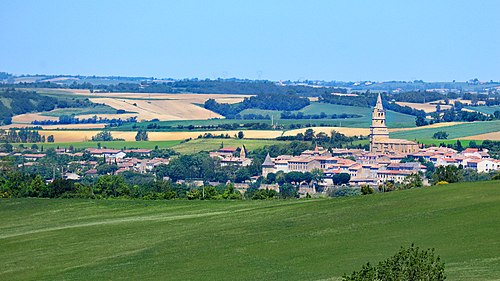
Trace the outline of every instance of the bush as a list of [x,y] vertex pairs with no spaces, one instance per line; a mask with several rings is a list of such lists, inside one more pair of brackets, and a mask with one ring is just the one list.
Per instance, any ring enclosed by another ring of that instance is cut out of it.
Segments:
[[408,248],[401,247],[400,251],[393,256],[384,261],[380,262],[377,266],[373,266],[369,263],[363,266],[360,271],[354,272],[350,275],[344,275],[342,279],[346,281],[399,280],[417,280],[440,281],[446,279],[444,272],[444,265],[439,256],[435,256],[434,249],[421,250],[413,244]]
[[365,185],[361,187],[361,193],[364,195],[372,194],[374,193],[374,189],[366,185]]
[[330,193],[329,195],[332,197],[341,197],[356,196],[361,194],[361,191],[358,189],[356,189],[348,187],[344,187],[337,189]]

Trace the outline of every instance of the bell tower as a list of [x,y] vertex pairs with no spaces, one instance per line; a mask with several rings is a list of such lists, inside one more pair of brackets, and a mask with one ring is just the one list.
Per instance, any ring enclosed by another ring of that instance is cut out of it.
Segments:
[[386,113],[383,107],[381,97],[379,92],[377,99],[377,101],[372,113],[372,123],[370,127],[370,151],[372,152],[376,151],[374,141],[382,139],[389,139],[389,133],[386,124]]

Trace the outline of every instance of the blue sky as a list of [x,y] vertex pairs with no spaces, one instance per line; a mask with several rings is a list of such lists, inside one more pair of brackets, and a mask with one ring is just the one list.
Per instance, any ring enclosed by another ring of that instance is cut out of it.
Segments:
[[144,76],[186,78],[227,78],[234,77],[254,79],[287,80],[330,80],[353,81],[368,80],[377,81],[422,79],[426,81],[464,81],[476,77],[483,81],[500,80],[500,1],[489,0],[475,1],[284,1],[79,1],[15,1],[1,0],[0,5],[0,70],[17,74],[66,74]]

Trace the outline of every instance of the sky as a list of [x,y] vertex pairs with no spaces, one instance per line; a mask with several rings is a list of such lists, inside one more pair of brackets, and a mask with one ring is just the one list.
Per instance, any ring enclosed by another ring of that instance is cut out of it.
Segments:
[[168,78],[238,78],[280,80],[372,81],[413,80],[436,81],[464,81],[474,78],[484,81],[500,81],[500,1],[493,0],[469,1],[452,0],[364,1],[358,0],[332,1],[259,1],[214,0],[210,1],[126,1],[46,1],[0,0],[0,71],[18,74],[53,74],[115,76],[134,76]]

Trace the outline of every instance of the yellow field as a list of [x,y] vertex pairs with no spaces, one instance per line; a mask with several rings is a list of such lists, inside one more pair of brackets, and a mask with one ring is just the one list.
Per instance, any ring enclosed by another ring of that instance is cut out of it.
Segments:
[[[178,94],[136,93],[97,93],[95,98],[89,100],[95,103],[105,104],[116,109],[122,109],[131,112],[137,112],[129,115],[137,117],[139,121],[144,120],[158,119],[162,121],[175,120],[204,120],[214,118],[224,118],[223,116],[197,105],[202,104],[207,100],[212,98],[221,103],[234,103],[241,102],[247,95],[206,94]],[[111,118],[115,117],[128,118],[123,115],[106,114],[97,116]],[[93,95],[89,93],[77,92],[73,93],[80,94]]]
[[498,132],[494,132],[482,134],[471,136],[460,138],[458,139],[463,140],[487,140],[500,141],[500,131],[496,131]]
[[[66,129],[98,129],[103,128],[107,125],[105,124],[63,124],[59,125],[46,125],[38,126],[45,130]],[[37,125],[27,124],[9,124],[11,125],[6,125],[0,126],[0,129],[20,128],[33,127]]]
[[37,120],[38,121],[43,121],[47,120],[54,121],[58,121],[59,119],[58,117],[48,116],[44,116],[40,114],[42,113],[28,113],[26,114],[16,115],[12,117],[12,122],[14,123],[29,124],[33,121]]
[[[149,132],[148,135],[150,141],[173,140],[182,140],[190,138],[196,138],[204,133],[221,134],[229,134],[232,138],[240,131],[212,131],[210,132]],[[45,136],[54,135],[55,142],[80,142],[89,140],[99,132],[95,131],[69,131],[47,130],[39,131],[40,134]],[[282,131],[261,131],[250,130],[246,131],[243,131],[245,138],[251,138],[272,139],[281,135]],[[127,141],[135,141],[136,132],[129,132],[111,131],[112,136],[115,138],[121,138]]]
[[[171,120],[198,120],[214,118],[222,118],[224,117],[211,111],[203,108],[185,100],[142,100],[113,98],[92,98],[89,100],[95,103],[105,104],[116,109],[121,109],[130,112],[137,112],[127,115],[136,116],[139,121],[144,120],[158,119],[162,121]],[[108,118],[127,118],[121,114],[106,114]]]
[[[401,106],[407,106],[413,108],[417,110],[422,110],[426,112],[427,113],[435,112],[436,110],[436,104],[424,103],[426,104],[419,103],[401,102],[397,102],[395,103]],[[441,109],[446,110],[451,108],[451,105],[440,105]]]
[[[158,119],[162,121],[175,120],[204,120],[214,118],[224,118],[223,116],[206,109],[196,104],[202,104],[209,99],[214,99],[220,103],[229,103],[231,104],[240,102],[250,95],[224,94],[173,94],[151,93],[90,93],[89,90],[63,89],[52,90],[63,95],[76,95],[95,96],[88,99],[92,102],[107,105],[115,109],[120,109],[133,113],[125,114],[97,114],[79,115],[80,118],[90,118],[94,116],[111,119],[116,118],[125,119],[131,117],[136,117],[140,121],[145,120]],[[14,116],[12,122],[19,124],[30,124],[33,120],[41,121],[46,120],[57,121],[58,117],[43,116],[42,113],[28,113]]]

